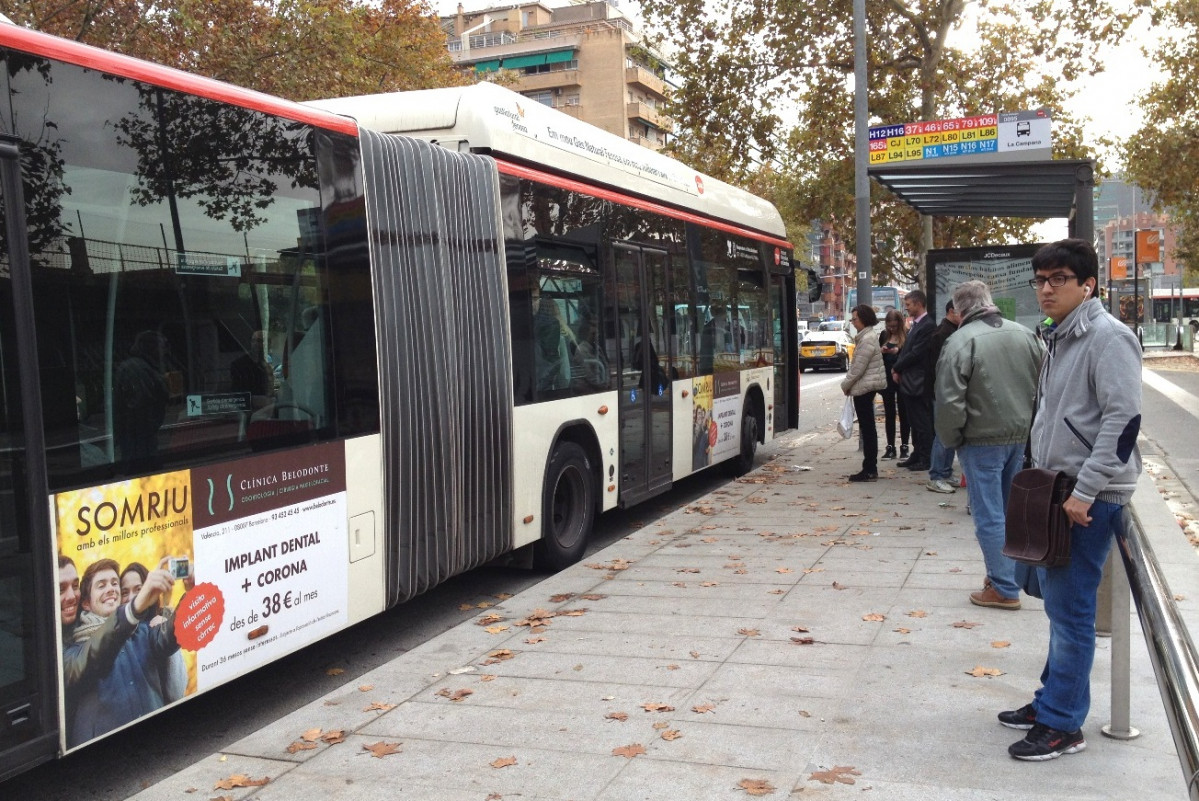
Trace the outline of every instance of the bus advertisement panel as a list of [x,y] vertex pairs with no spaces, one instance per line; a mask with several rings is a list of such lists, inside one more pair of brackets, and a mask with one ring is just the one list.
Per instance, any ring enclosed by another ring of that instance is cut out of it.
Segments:
[[344,445],[332,443],[58,493],[54,500],[58,552],[71,559],[81,581],[76,609],[58,609],[62,638],[62,724],[67,749],[75,748],[192,694],[205,691],[344,627],[347,623],[347,572],[345,554],[347,515]]

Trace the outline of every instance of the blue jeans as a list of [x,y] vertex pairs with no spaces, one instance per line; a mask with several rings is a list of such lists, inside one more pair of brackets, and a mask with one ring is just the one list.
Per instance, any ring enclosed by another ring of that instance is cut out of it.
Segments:
[[1009,445],[961,446],[956,453],[967,479],[967,491],[975,528],[975,534],[982,551],[988,577],[998,593],[1005,598],[1019,598],[1019,588],[1015,579],[1015,562],[1002,554],[1006,536],[1005,524],[1007,503],[1013,478],[1022,467],[1024,454],[1024,442]]
[[1071,532],[1071,559],[1066,566],[1054,568],[1036,568],[1050,625],[1049,651],[1041,679],[1042,686],[1036,691],[1033,702],[1037,722],[1059,730],[1071,732],[1080,729],[1088,714],[1090,703],[1090,677],[1095,651],[1095,629],[1097,592],[1116,526],[1120,524],[1122,506],[1096,500],[1090,507],[1091,524],[1087,526],[1073,525]]
[[930,480],[938,480],[949,481],[952,477],[952,469],[955,456],[955,450],[944,446],[938,436],[934,436],[930,463],[929,476]]

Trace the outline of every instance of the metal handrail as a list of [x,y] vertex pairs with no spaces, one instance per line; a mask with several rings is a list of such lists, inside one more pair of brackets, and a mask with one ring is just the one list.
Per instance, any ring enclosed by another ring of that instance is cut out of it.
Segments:
[[1199,800],[1199,655],[1178,610],[1162,570],[1135,515],[1123,514],[1123,526],[1117,529],[1116,544],[1122,558],[1131,594],[1134,599],[1168,720],[1188,789],[1189,799]]

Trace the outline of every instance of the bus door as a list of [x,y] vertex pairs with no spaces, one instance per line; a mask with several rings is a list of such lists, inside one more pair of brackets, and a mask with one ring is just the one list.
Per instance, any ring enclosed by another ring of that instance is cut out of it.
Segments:
[[619,400],[620,448],[620,498],[622,505],[631,504],[669,488],[672,479],[671,446],[672,398],[671,385],[673,368],[669,329],[673,316],[668,283],[669,259],[665,251],[617,245],[615,249],[620,365]]
[[3,207],[4,225],[0,247],[0,779],[52,757],[57,751],[56,650],[48,633],[54,629],[51,607],[55,578],[50,563],[50,540],[41,402],[18,150],[14,141],[0,136],[0,203]]

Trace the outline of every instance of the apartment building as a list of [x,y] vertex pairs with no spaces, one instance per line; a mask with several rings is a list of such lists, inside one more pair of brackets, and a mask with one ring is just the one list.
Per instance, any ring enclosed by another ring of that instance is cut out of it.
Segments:
[[599,0],[555,8],[536,2],[465,12],[461,3],[456,14],[441,18],[451,56],[456,65],[483,73],[506,69],[516,77],[509,87],[531,98],[650,149],[661,149],[672,127],[672,120],[660,111],[668,90],[663,59],[648,48],[630,21],[610,2]]

